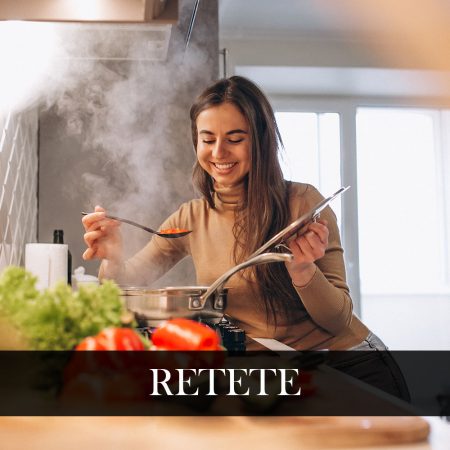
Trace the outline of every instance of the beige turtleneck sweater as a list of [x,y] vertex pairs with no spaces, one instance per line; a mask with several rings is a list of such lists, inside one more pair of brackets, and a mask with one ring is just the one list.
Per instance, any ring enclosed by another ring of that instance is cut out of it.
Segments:
[[[316,349],[348,349],[362,342],[370,332],[352,312],[352,302],[346,282],[342,248],[335,216],[330,208],[326,208],[320,216],[328,221],[329,243],[325,256],[316,261],[317,269],[314,276],[306,286],[296,289],[298,293],[298,307],[277,317],[277,326],[267,322],[266,310],[258,296],[258,288],[255,283],[244,278],[240,272],[236,274],[226,283],[229,289],[226,314],[251,337],[263,337],[276,339],[299,350]],[[234,265],[233,256],[234,237],[232,231],[234,220],[234,211],[243,189],[243,184],[230,188],[217,188],[215,197],[216,209],[211,209],[204,199],[196,199],[184,204],[162,224],[161,228],[183,228],[193,230],[187,237],[170,240],[155,236],[142,250],[125,262],[122,273],[108,273],[102,265],[100,272],[101,278],[113,278],[120,283],[147,285],[156,280],[187,255],[191,255],[195,266],[198,285],[209,285]],[[292,222],[324,198],[312,185],[291,183],[289,197]]]

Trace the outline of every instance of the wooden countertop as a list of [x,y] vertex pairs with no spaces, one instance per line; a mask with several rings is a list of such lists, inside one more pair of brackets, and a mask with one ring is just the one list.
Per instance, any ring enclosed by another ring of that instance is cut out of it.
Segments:
[[[50,450],[96,450],[106,448],[110,450],[135,449],[152,449],[217,450],[235,448],[254,448],[258,450],[330,449],[334,448],[360,450],[364,449],[405,450],[448,450],[450,441],[450,424],[436,418],[425,418],[414,416],[371,417],[365,416],[346,417],[336,416],[285,416],[276,417],[247,417],[243,416],[229,417],[65,417],[0,417],[0,448],[27,450],[41,449]],[[342,383],[331,368],[317,368],[314,377],[327,377],[331,369],[334,383],[323,383],[326,389],[338,389],[340,401],[351,402],[351,395],[345,388],[351,384],[360,383],[364,399],[384,402],[392,407],[392,414],[405,413],[405,403],[371,388],[342,374]],[[306,401],[317,402],[316,397]]]
[[[91,450],[105,448],[109,450],[136,449],[153,449],[163,448],[169,450],[183,448],[187,450],[218,450],[234,448],[256,448],[260,450],[279,448],[284,450],[297,449],[328,449],[337,448],[399,450],[448,450],[450,439],[450,425],[437,418],[401,417],[388,418],[384,417],[324,417],[318,418],[308,417],[282,418],[222,417],[0,417],[0,436],[2,447],[9,450],[24,449],[68,450],[73,449]],[[410,443],[394,444],[390,439],[395,429],[406,428],[414,422],[414,428],[431,425],[431,434],[428,440]],[[383,429],[383,440],[373,440],[375,428]]]
[[[126,449],[180,449],[211,450],[253,448],[260,450],[279,448],[284,450],[303,449],[342,449],[429,450],[449,450],[450,425],[437,418],[425,418],[414,416],[372,417],[364,416],[349,417],[291,416],[277,417],[264,416],[260,417],[230,416],[220,417],[68,417],[0,417],[0,447],[10,450],[21,449],[69,450]],[[405,411],[405,404],[387,395],[386,399],[377,389],[373,393],[369,388],[364,394],[368,400],[373,396],[392,405],[392,412]],[[341,401],[349,401],[349,393],[344,389],[348,381],[343,374],[342,384],[334,377],[329,389],[338,389]],[[327,376],[327,371],[319,368],[314,376]],[[322,401],[311,397],[310,402]]]

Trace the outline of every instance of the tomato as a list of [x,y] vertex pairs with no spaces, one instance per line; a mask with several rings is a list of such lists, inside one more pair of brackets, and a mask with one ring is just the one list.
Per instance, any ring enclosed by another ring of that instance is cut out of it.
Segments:
[[187,319],[179,318],[166,321],[152,333],[152,342],[157,348],[161,348],[167,350],[211,350],[220,350],[220,339],[216,332],[209,327],[200,323]]
[[136,332],[129,328],[115,328],[111,327],[105,329],[95,336],[93,337],[88,337],[82,340],[75,350],[105,350],[122,351],[145,350],[146,349],[141,339]]
[[106,328],[95,337],[100,346],[103,346],[107,350],[125,351],[142,350],[146,350],[146,349],[141,339],[135,331],[129,328],[114,328]]
[[75,350],[80,351],[87,351],[102,350],[106,350],[98,341],[95,337],[88,337],[84,339],[76,346]]

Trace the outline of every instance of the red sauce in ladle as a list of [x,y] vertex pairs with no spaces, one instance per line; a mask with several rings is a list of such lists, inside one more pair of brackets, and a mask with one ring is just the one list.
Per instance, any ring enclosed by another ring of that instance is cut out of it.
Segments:
[[167,229],[159,230],[159,233],[170,234],[185,233],[189,231],[190,230],[178,228],[171,228]]

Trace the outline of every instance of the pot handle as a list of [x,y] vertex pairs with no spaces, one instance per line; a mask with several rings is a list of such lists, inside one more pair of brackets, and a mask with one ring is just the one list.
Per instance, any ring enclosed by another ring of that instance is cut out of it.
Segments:
[[286,253],[263,253],[248,260],[238,265],[233,267],[228,271],[216,280],[199,299],[200,303],[198,309],[203,309],[207,299],[216,291],[221,289],[228,280],[233,275],[237,272],[250,266],[268,263],[277,262],[287,262],[292,261],[294,255]]

